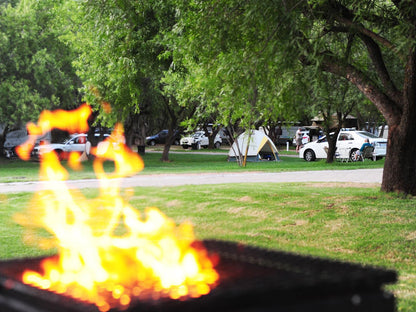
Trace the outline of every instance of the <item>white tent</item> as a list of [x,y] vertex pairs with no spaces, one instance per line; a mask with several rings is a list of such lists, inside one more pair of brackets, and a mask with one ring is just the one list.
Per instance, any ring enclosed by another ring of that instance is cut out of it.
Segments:
[[247,131],[239,135],[231,147],[228,156],[228,161],[236,161],[240,156],[245,157],[247,151],[247,161],[251,161],[272,160],[276,161],[279,160],[278,155],[277,149],[274,144],[269,137],[262,132],[257,130],[253,130],[249,132]]

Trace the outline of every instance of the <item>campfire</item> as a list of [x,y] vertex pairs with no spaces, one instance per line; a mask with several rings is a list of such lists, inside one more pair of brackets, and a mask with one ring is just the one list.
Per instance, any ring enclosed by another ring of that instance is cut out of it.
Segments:
[[[149,207],[145,212],[140,212],[127,203],[128,192],[122,194],[119,184],[121,178],[135,174],[144,168],[144,164],[141,158],[124,144],[124,136],[121,124],[117,124],[111,136],[96,147],[91,149],[91,154],[95,157],[93,165],[97,177],[100,181],[100,195],[92,200],[84,197],[81,192],[68,189],[65,182],[68,178],[68,173],[59,160],[58,156],[53,151],[41,154],[40,180],[51,183],[48,189],[37,192],[27,212],[16,216],[16,220],[30,230],[25,237],[28,242],[33,241],[35,236],[39,246],[47,248],[57,248],[58,256],[44,259],[40,264],[40,270],[25,270],[22,275],[22,281],[26,284],[94,304],[102,311],[107,311],[113,308],[127,308],[134,297],[148,296],[150,291],[153,298],[166,297],[177,299],[189,297],[195,298],[208,294],[218,279],[218,275],[214,268],[214,264],[200,244],[196,249],[192,225],[186,222],[178,226],[155,207]],[[68,112],[60,110],[52,112],[48,111],[42,113],[37,124],[28,124],[30,139],[16,151],[22,159],[28,159],[37,137],[55,128],[74,133],[88,131],[88,119],[92,111],[88,105],[83,105],[79,108]],[[70,153],[68,163],[71,167],[78,170],[81,166],[79,153]],[[105,172],[103,164],[106,160],[114,162],[115,171],[111,173]],[[53,237],[47,238],[33,235],[38,228],[47,230]]]

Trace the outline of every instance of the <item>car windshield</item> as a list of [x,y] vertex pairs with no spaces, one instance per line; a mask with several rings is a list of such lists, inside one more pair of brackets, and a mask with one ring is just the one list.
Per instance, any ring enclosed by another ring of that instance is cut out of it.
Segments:
[[203,135],[203,133],[201,132],[197,132],[195,133],[194,133],[192,137],[197,138]]
[[318,140],[319,143],[323,142],[327,142],[327,140],[326,136],[324,136]]
[[357,134],[364,138],[379,138],[373,134],[366,131],[358,131]]

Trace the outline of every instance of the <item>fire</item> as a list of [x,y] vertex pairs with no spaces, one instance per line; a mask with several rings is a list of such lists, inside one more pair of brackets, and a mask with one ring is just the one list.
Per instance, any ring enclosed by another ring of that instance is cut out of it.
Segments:
[[47,110],[43,111],[40,116],[37,125],[33,123],[28,123],[27,128],[29,135],[29,140],[22,145],[17,147],[16,151],[21,159],[26,160],[30,159],[30,153],[33,148],[38,136],[42,136],[54,128],[57,128],[71,133],[80,132],[87,132],[89,127],[87,122],[91,112],[91,108],[87,104],[83,104],[77,109],[72,111],[56,110],[51,112]]
[[[144,168],[144,164],[138,154],[131,151],[124,143],[124,135],[122,126],[118,124],[110,137],[90,151],[96,157],[93,164],[95,172],[101,183],[100,192],[97,198],[87,199],[78,191],[69,189],[66,185],[68,174],[55,153],[51,152],[41,155],[40,180],[51,182],[48,189],[39,191],[36,195],[27,213],[16,216],[18,222],[32,228],[43,228],[53,235],[52,239],[44,238],[38,242],[41,246],[48,247],[55,246],[58,250],[58,256],[45,259],[41,265],[43,272],[25,270],[22,278],[22,282],[44,289],[71,296],[81,300],[93,303],[103,312],[115,307],[127,307],[133,299],[167,297],[175,299],[186,297],[198,297],[208,293],[218,279],[218,275],[210,258],[202,247],[196,248],[192,225],[186,222],[178,226],[155,207],[147,208],[143,214],[127,203],[128,191],[122,196],[120,189],[120,178],[135,174]],[[87,110],[91,111],[87,105],[73,112],[51,112],[42,115],[37,125],[27,127],[35,130],[32,134],[39,135],[52,126],[75,132],[85,131],[85,124],[89,116]],[[114,172],[106,173],[103,168],[103,163],[108,160],[114,161]],[[79,168],[79,157],[70,156],[71,167]],[[29,233],[27,240],[33,240],[33,233]],[[28,147],[20,150],[27,154]],[[30,147],[33,141],[25,145]]]

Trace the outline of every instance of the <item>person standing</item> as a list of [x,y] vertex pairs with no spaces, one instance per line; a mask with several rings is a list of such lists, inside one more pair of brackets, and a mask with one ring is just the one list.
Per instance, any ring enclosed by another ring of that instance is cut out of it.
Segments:
[[300,148],[302,145],[302,135],[301,128],[297,128],[299,129],[297,130],[295,135],[296,147],[296,152],[298,153]]

